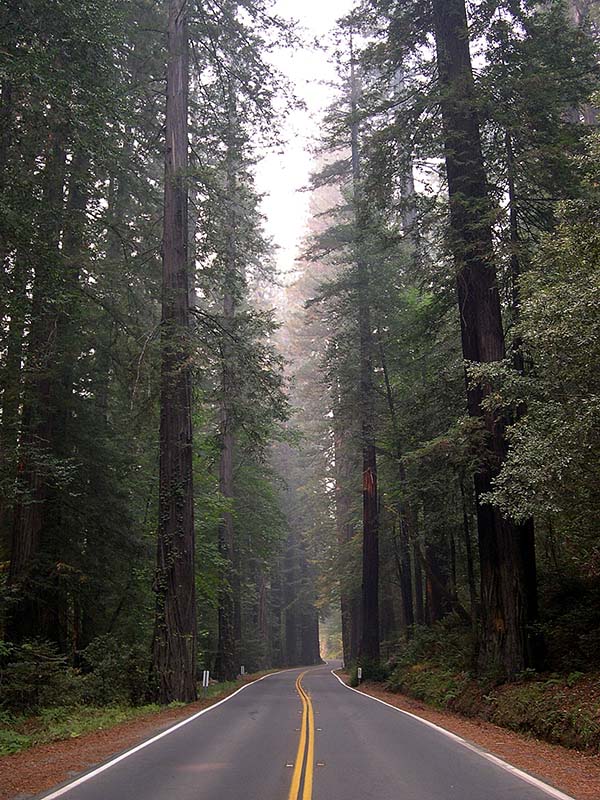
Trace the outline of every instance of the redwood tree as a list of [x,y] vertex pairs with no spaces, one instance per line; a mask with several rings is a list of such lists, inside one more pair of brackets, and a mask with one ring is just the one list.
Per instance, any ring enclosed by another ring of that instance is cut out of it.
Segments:
[[373,368],[373,340],[369,291],[369,268],[365,255],[365,236],[367,225],[365,200],[361,191],[361,176],[359,146],[358,101],[358,86],[351,43],[351,153],[355,222],[356,273],[360,351],[360,416],[362,440],[363,490],[363,551],[362,574],[362,625],[359,657],[369,663],[378,662],[380,654],[379,611],[379,548],[378,525],[377,459],[375,443],[375,422]]
[[189,80],[186,0],[171,0],[169,6],[163,247],[160,414],[160,472],[155,625],[153,647],[153,670],[156,681],[156,693],[160,702],[191,701],[196,698],[196,622],[194,552],[195,547],[192,466],[191,380],[190,365],[188,249],[188,195],[186,171],[188,164],[188,86]]
[[[469,362],[481,363],[498,362],[505,358],[505,345],[493,252],[491,217],[469,46],[469,34],[464,0],[432,0],[439,79],[446,167],[450,205],[451,245],[455,263],[463,356]],[[532,525],[518,525],[502,516],[497,508],[482,502],[482,495],[489,491],[506,455],[505,422],[484,408],[484,401],[490,390],[489,386],[467,383],[467,405],[470,416],[481,420],[487,435],[489,457],[475,475],[475,485],[481,570],[482,626],[480,657],[481,665],[510,676],[524,669],[531,659],[527,625],[532,621],[535,610],[535,559],[532,541]]]

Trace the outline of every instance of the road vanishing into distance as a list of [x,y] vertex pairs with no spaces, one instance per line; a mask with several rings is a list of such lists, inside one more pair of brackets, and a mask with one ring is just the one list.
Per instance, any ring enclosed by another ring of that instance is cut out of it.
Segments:
[[439,728],[343,685],[331,671],[331,665],[279,672],[254,682],[212,707],[198,713],[75,780],[43,796],[47,800],[63,797],[67,800],[491,800],[564,800],[567,796]]

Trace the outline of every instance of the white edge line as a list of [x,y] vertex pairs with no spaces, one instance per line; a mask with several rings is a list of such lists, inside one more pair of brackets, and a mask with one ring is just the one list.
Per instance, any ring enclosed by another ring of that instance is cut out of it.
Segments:
[[49,794],[41,796],[40,800],[53,800],[63,795],[132,755],[209,712],[231,699],[245,689],[269,677],[299,668],[294,668],[282,670],[265,675],[244,685],[237,690],[221,700],[201,710],[153,737],[126,751],[115,758],[103,764],[99,767]]
[[526,782],[543,791],[556,800],[575,800],[574,798],[549,785],[492,754],[471,743],[459,736],[417,715],[399,708],[378,698],[349,686],[332,669],[331,674],[347,689],[384,705],[404,715],[412,718],[452,739],[464,747]]

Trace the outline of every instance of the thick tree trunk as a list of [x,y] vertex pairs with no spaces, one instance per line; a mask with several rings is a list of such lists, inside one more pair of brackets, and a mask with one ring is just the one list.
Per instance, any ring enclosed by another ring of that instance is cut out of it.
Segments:
[[[496,284],[489,205],[474,91],[466,13],[464,0],[433,0],[434,19],[450,207],[452,245],[457,271],[457,291],[461,325],[463,356],[467,361],[488,363],[503,360],[505,352],[499,296]],[[492,481],[506,455],[504,423],[482,409],[481,403],[489,388],[467,385],[467,403],[470,416],[482,420],[488,433],[490,464],[481,467],[475,478],[479,543],[481,566],[482,634],[480,653],[481,668],[512,676],[528,665],[527,622],[530,618],[528,576],[523,559],[522,527],[502,518],[498,510],[488,504],[482,505],[478,498],[490,490]]]
[[354,69],[354,56],[351,52],[352,73],[351,78],[351,152],[356,234],[356,260],[360,349],[360,408],[362,441],[363,505],[362,621],[359,657],[366,662],[378,662],[380,657],[379,607],[379,557],[377,464],[374,429],[373,338],[371,323],[370,293],[368,267],[362,251],[366,224],[364,204],[361,194],[361,178],[359,148],[358,109],[358,89]]
[[156,682],[156,695],[160,702],[191,701],[196,698],[196,617],[194,559],[195,544],[192,466],[192,443],[189,308],[187,187],[188,143],[188,47],[186,0],[170,0],[169,8],[163,249],[163,282],[161,336],[160,439],[160,470],[157,569],[155,588],[157,598],[152,660],[153,672]]

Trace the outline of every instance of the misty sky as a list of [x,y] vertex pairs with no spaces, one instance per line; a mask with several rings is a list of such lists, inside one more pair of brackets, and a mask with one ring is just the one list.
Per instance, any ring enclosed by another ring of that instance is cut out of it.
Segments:
[[[267,232],[279,247],[277,262],[280,271],[285,272],[291,269],[307,216],[308,195],[297,191],[307,184],[312,165],[310,150],[312,139],[317,133],[321,113],[332,97],[331,89],[322,84],[335,78],[334,68],[328,61],[327,53],[312,48],[300,51],[279,51],[273,58],[274,63],[294,83],[296,95],[306,103],[307,111],[293,112],[286,125],[285,133],[287,141],[282,153],[270,153],[257,168],[257,189],[268,194],[263,203],[263,210],[267,217]],[[321,43],[326,43],[327,35],[337,19],[349,11],[353,4],[350,0],[276,0],[274,11],[285,18],[296,18],[308,32],[307,39],[317,38]]]

